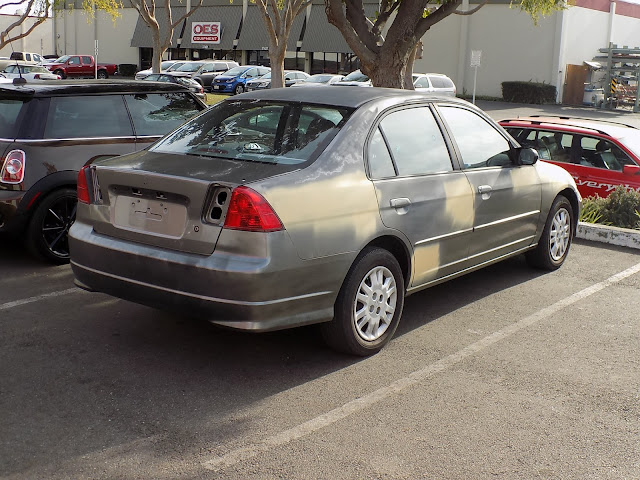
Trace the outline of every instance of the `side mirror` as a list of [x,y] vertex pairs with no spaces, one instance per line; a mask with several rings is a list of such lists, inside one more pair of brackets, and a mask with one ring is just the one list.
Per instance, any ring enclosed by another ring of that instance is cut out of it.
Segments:
[[519,165],[534,165],[538,161],[539,157],[538,152],[532,148],[528,148],[522,147],[517,149],[517,159],[516,163]]
[[636,165],[624,165],[623,170],[623,174],[626,175],[634,175],[638,174],[639,171],[640,173],[640,166]]

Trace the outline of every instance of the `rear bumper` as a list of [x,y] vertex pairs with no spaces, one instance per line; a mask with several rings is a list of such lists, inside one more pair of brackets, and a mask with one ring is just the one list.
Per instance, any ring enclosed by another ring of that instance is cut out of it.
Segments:
[[222,233],[215,252],[209,256],[167,250],[96,234],[90,226],[76,222],[70,233],[71,266],[78,286],[89,290],[98,291],[138,303],[205,318],[213,323],[244,330],[269,331],[332,320],[335,299],[351,260],[342,256],[314,261],[300,261],[286,232],[279,232],[272,249],[266,249],[274,255],[262,257],[240,255],[232,253],[233,247],[225,250],[224,245],[237,245],[239,240],[235,236],[249,232],[227,232],[228,239]]

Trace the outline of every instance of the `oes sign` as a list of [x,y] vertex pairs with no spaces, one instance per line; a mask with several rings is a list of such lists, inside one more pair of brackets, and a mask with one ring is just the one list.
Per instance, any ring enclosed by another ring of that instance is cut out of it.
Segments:
[[193,43],[199,43],[220,44],[220,32],[221,34],[220,22],[192,22],[191,41]]

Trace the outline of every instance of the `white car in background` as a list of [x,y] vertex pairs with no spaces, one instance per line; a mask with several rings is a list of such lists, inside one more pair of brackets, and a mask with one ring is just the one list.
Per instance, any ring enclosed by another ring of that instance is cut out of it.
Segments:
[[457,90],[453,81],[447,76],[443,74],[434,73],[420,74],[413,73],[413,80],[415,91],[423,93],[433,93],[448,96],[456,97]]
[[[175,64],[176,68],[182,64],[187,62],[184,61],[172,60],[168,60],[166,61],[162,61],[160,65],[160,72],[163,73],[172,68]],[[135,78],[137,80],[142,80],[147,76],[153,73],[151,68],[150,69],[142,70],[136,73]]]
[[342,75],[321,73],[323,74],[315,74],[299,82],[292,85],[292,87],[307,86],[318,86],[329,85],[340,81],[345,77]]
[[41,80],[60,80],[61,76],[51,73],[45,66],[35,65],[17,64],[19,65],[12,64],[7,66],[2,73],[6,78],[11,79],[22,77],[28,81]]

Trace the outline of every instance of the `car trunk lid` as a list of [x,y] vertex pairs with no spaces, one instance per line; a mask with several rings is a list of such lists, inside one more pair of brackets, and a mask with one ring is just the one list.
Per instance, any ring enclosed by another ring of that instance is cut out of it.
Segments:
[[94,187],[91,221],[96,232],[108,236],[179,251],[205,255],[213,253],[222,228],[232,190],[237,186],[295,169],[291,166],[270,165],[224,160],[213,162],[211,158],[204,159],[174,155],[159,155],[150,153],[146,155],[135,154],[111,159],[92,168]]

